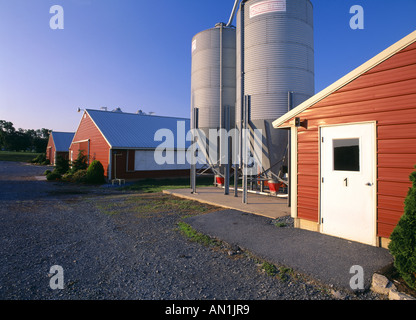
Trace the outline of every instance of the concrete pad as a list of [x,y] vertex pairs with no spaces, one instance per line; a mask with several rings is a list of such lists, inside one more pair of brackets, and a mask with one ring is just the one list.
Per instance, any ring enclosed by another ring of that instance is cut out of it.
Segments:
[[388,250],[342,239],[315,232],[292,228],[276,228],[271,219],[235,210],[223,210],[185,219],[185,221],[198,231],[249,251],[257,256],[277,265],[282,265],[309,276],[326,285],[331,285],[338,289],[357,290],[349,285],[355,274],[353,266],[359,266],[363,269],[364,290],[370,287],[373,274],[391,263],[393,259]]
[[274,196],[270,196],[251,193],[248,194],[248,204],[242,203],[242,192],[238,192],[238,197],[234,197],[234,191],[230,190],[230,195],[224,195],[224,189],[216,187],[202,187],[197,189],[197,194],[192,194],[190,189],[183,189],[165,190],[162,192],[179,197],[197,201],[229,209],[233,209],[269,218],[275,219],[281,217],[290,215],[290,209],[287,204],[287,199]]

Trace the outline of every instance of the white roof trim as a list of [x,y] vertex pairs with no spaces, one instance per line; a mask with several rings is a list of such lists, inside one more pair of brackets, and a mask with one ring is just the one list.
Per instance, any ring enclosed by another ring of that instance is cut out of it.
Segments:
[[85,139],[83,140],[73,141],[72,144],[74,144],[86,142],[90,141],[90,139]]
[[404,38],[380,53],[371,59],[323,90],[290,111],[273,122],[273,128],[282,128],[281,125],[302,112],[308,108],[354,80],[360,76],[391,57],[398,52],[409,46],[416,41],[416,30]]
[[82,116],[78,124],[77,128],[75,132],[69,148],[71,148],[71,147],[74,142],[74,141],[76,134],[78,131],[80,127],[83,117],[84,116]]
[[88,110],[85,110],[85,114],[88,114],[89,117],[97,129],[100,133],[107,143],[110,149],[114,147],[110,144],[110,143],[107,138],[102,132],[98,125],[95,122],[93,118],[89,113]]
[[102,133],[100,129],[96,124],[92,118],[87,111],[88,110],[84,110],[83,114],[80,121],[79,122],[77,129],[74,134],[74,136],[71,142],[70,147],[70,149],[72,145],[76,143],[89,141],[91,139],[88,139],[80,141],[74,141],[76,134],[78,131],[81,125],[82,121],[83,120],[85,115],[87,114],[93,123],[94,125],[103,137],[111,149],[111,147],[112,147],[106,138]]

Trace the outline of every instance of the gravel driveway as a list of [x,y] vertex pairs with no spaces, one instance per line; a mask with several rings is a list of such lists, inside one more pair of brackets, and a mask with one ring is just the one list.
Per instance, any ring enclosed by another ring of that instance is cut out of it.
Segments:
[[[0,182],[1,186],[0,201],[0,299],[7,300],[38,299],[93,300],[107,299],[137,300],[210,300],[215,299],[228,300],[274,300],[335,299],[330,292],[308,280],[291,277],[283,280],[268,275],[259,268],[259,262],[248,254],[233,250],[225,246],[207,246],[190,241],[177,230],[177,223],[187,216],[209,212],[217,208],[201,204],[196,205],[189,200],[186,205],[169,195],[157,194],[130,194],[111,188],[88,187],[39,181],[32,177],[42,173],[46,168],[10,162],[0,162]],[[50,274],[50,268],[55,265],[62,266],[64,289],[51,290],[50,283],[55,277],[55,273]],[[359,299],[378,299],[373,294],[367,293]]]

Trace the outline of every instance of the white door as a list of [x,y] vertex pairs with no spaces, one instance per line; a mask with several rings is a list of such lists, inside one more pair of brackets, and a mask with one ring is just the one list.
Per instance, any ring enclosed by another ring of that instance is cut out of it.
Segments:
[[376,164],[375,137],[375,126],[372,122],[364,124],[357,124],[327,127],[321,127],[321,229],[323,233],[334,236],[372,245],[376,245],[376,211],[375,197],[376,185],[375,168]]

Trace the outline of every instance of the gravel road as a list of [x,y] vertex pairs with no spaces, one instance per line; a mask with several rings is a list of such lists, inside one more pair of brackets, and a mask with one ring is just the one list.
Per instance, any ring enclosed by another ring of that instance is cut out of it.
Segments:
[[[46,168],[10,162],[0,162],[0,182],[2,186],[0,197],[0,300],[48,300],[52,299],[73,300],[202,300],[294,300],[315,299],[320,300],[335,299],[330,291],[304,278],[289,277],[283,280],[268,275],[262,271],[257,260],[248,254],[226,246],[207,246],[190,241],[177,230],[177,223],[187,216],[217,210],[207,205],[192,206],[190,201],[185,208],[172,196],[160,194],[130,194],[111,188],[87,187],[35,180],[34,176],[41,174]],[[55,273],[50,273],[50,268],[55,265],[62,266],[64,289],[51,290],[50,283],[56,280]],[[366,293],[358,299],[379,299],[371,293]],[[343,295],[343,298],[357,298]]]

